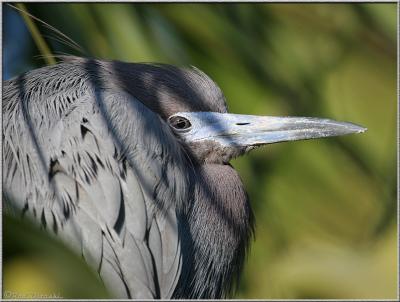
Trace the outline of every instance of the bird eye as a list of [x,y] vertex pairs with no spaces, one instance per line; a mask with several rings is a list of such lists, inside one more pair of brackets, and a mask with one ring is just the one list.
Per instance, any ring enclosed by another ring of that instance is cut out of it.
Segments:
[[169,119],[169,124],[170,122],[171,126],[177,130],[189,130],[189,129],[191,126],[191,124],[189,120],[183,117],[179,116],[174,116]]

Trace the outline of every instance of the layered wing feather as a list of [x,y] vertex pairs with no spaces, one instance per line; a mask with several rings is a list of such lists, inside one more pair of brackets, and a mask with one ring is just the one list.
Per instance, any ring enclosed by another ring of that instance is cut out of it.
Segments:
[[63,63],[58,65],[37,70],[4,84],[3,101],[3,185],[5,197],[17,213],[34,218],[42,227],[48,229],[85,258],[92,268],[97,270],[108,289],[118,298],[170,298],[178,281],[181,268],[181,257],[177,208],[187,197],[187,179],[184,154],[167,125],[154,113],[127,93],[116,89],[103,89],[98,85],[99,75],[92,74],[77,64]]

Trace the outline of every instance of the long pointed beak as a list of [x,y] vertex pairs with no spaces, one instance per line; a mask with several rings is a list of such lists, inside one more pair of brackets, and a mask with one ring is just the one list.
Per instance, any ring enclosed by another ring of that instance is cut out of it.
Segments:
[[328,119],[304,117],[283,117],[261,116],[209,112],[183,112],[173,115],[184,117],[190,121],[191,127],[179,133],[186,141],[193,142],[199,142],[208,140],[215,141],[225,146],[254,146],[289,141],[301,140],[344,135],[355,133],[362,133],[368,129],[349,122],[340,122]]

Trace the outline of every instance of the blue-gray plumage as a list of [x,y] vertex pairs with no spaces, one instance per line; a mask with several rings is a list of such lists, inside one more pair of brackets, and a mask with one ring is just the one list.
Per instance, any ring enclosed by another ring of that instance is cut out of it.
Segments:
[[224,96],[216,84],[201,71],[164,65],[138,64],[67,57],[57,65],[34,70],[3,83],[3,186],[7,209],[21,216],[28,216],[83,256],[91,267],[97,271],[113,296],[119,298],[222,298],[231,294],[237,283],[253,231],[253,216],[245,190],[237,173],[228,163],[231,159],[263,144],[360,132],[366,130],[353,124],[320,119],[262,117],[228,114]]

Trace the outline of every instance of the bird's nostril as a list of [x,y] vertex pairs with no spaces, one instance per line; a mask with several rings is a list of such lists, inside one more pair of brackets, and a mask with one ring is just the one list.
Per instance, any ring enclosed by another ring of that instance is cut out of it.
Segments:
[[236,125],[240,126],[244,125],[248,125],[251,123],[247,122],[244,122],[240,123],[236,123]]

